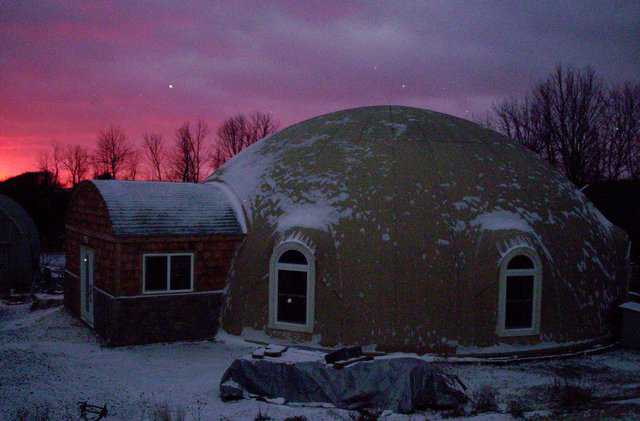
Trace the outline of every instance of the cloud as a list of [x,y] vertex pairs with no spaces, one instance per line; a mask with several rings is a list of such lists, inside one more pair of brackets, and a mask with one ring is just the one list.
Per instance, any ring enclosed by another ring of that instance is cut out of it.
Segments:
[[271,111],[285,126],[318,113],[365,104],[396,103],[420,106],[463,116],[482,115],[495,100],[521,94],[559,63],[593,67],[612,84],[635,78],[640,64],[640,3],[585,1],[569,4],[562,2],[471,2],[454,0],[430,2],[311,2],[284,1],[280,2],[111,2],[107,3],[39,1],[10,2],[0,15],[0,135],[10,139],[31,138],[92,143],[98,130],[112,122],[125,128],[136,139],[146,130],[162,131],[169,137],[182,121],[204,117],[212,126],[236,112]]

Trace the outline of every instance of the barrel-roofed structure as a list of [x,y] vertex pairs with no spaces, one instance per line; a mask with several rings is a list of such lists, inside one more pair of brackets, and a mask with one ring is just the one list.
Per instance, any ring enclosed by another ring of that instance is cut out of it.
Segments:
[[27,292],[31,287],[34,280],[39,274],[40,243],[37,227],[25,209],[16,202],[7,196],[0,194],[0,294],[5,294],[13,290]]
[[627,239],[566,178],[530,152],[508,141],[500,134],[463,119],[418,108],[394,106],[377,106],[346,110],[313,118],[285,129],[245,149],[207,179],[226,192],[247,232],[229,271],[226,305],[222,319],[224,328],[234,334],[261,334],[330,346],[345,344],[376,345],[380,349],[463,354],[479,350],[502,349],[503,345],[543,347],[600,340],[610,335],[612,311],[624,292]]

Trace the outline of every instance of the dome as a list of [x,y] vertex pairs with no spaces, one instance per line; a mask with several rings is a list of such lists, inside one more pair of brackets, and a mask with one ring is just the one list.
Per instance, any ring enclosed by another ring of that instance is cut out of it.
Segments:
[[[376,345],[380,349],[464,354],[505,344],[517,346],[543,346],[596,340],[609,336],[611,309],[623,293],[626,238],[564,177],[532,153],[509,142],[499,134],[463,119],[422,109],[397,106],[374,106],[335,112],[295,124],[247,148],[210,176],[207,182],[218,183],[233,199],[247,234],[231,268],[223,327],[234,334],[260,333],[328,346],[343,344]],[[281,258],[288,249],[301,253],[307,263],[287,263]],[[306,279],[295,276],[296,270],[306,270]]]

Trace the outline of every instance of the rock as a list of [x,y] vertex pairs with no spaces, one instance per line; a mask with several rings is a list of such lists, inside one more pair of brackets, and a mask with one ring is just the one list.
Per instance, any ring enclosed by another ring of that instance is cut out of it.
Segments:
[[220,396],[223,401],[229,401],[242,399],[244,397],[244,393],[242,387],[233,381],[229,380],[220,384]]

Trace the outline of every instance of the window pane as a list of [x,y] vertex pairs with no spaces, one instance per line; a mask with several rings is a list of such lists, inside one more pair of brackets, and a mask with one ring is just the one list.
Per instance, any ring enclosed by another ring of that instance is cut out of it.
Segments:
[[289,250],[282,254],[279,260],[280,263],[301,264],[307,265],[307,261],[305,257],[301,252],[294,250]]
[[507,302],[506,309],[505,328],[507,329],[532,328],[532,318],[533,302],[530,300],[523,300],[521,301],[515,301]]
[[191,288],[191,256],[171,256],[171,275],[170,282],[172,290],[185,290]]
[[507,290],[506,295],[507,301],[514,300],[533,300],[533,296],[534,276],[507,276]]
[[145,256],[145,287],[146,291],[167,290],[167,256]]
[[307,272],[280,270],[278,272],[278,293],[306,296],[307,290]]
[[534,276],[509,276],[507,279],[506,304],[505,325],[505,329],[532,328],[533,310],[533,302],[534,280]]
[[533,269],[534,267],[533,263],[529,257],[523,255],[519,255],[514,257],[510,260],[508,264],[507,269]]
[[303,272],[280,270],[278,273],[278,290],[277,321],[284,322],[302,324],[306,324],[307,296],[306,298],[307,288],[307,273]]
[[8,268],[9,259],[8,246],[0,245],[0,271],[6,271]]

